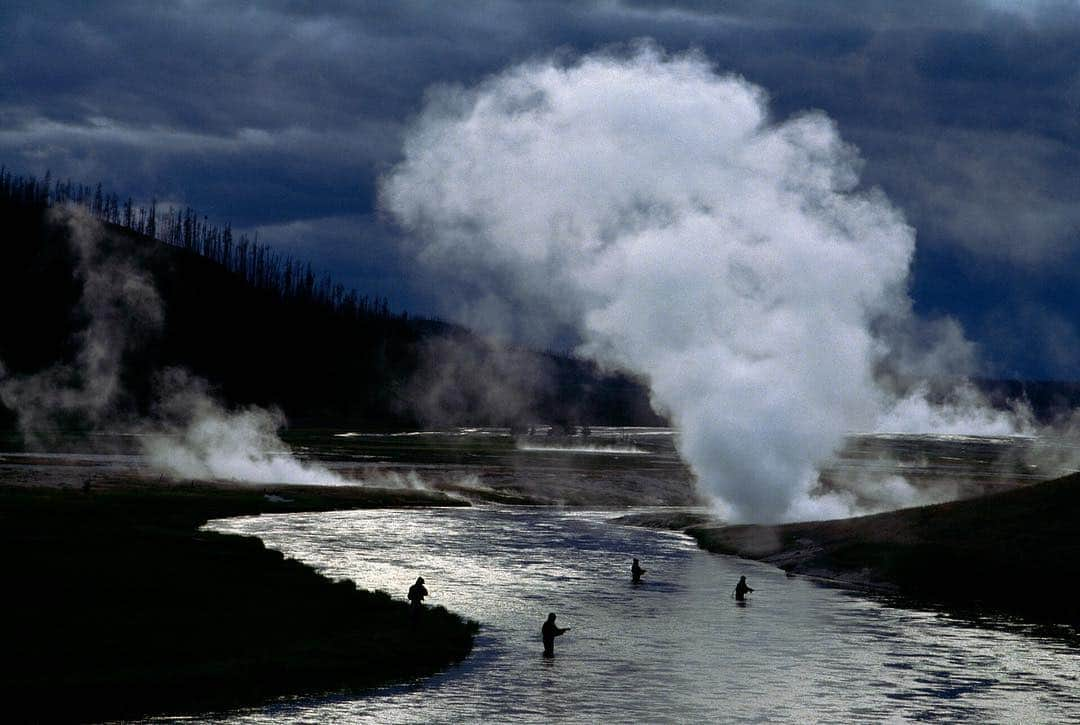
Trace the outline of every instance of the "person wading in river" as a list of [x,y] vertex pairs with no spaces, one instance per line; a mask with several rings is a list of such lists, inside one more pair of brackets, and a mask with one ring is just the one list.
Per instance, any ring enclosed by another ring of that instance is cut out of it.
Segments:
[[735,587],[733,594],[735,599],[740,602],[745,600],[745,594],[755,591],[747,585],[745,576],[741,576],[739,581]]
[[638,559],[634,557],[631,569],[632,578],[632,582],[636,584],[641,582],[641,577],[646,571],[641,567]]
[[542,636],[544,647],[544,657],[554,657],[554,639],[569,630],[569,628],[561,628],[555,625],[556,613],[549,613],[548,617],[542,627]]

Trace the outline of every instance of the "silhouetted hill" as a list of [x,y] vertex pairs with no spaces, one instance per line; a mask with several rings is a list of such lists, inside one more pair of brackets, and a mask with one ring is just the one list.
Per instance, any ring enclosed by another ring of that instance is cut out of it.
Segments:
[[[326,276],[317,282],[309,267],[293,260],[275,261],[267,247],[249,246],[246,261],[223,245],[212,227],[202,230],[207,245],[167,243],[105,220],[103,250],[150,272],[165,309],[162,332],[146,337],[127,355],[123,370],[124,408],[143,414],[153,406],[154,373],[170,366],[180,366],[207,380],[223,403],[280,407],[293,425],[380,428],[459,424],[482,425],[526,425],[532,421],[571,424],[655,425],[663,422],[649,408],[646,390],[637,382],[620,375],[602,375],[590,364],[574,359],[524,350],[500,348],[459,327],[390,311],[387,301],[346,293]],[[77,305],[83,289],[66,227],[48,222],[48,199],[39,193],[9,193],[0,197],[0,357],[10,376],[32,373],[75,358],[86,322]],[[0,424],[9,427],[15,422],[10,410],[0,409]]]

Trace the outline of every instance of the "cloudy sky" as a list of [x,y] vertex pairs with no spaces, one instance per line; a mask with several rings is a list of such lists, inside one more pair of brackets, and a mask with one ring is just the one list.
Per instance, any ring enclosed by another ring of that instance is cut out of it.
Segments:
[[443,312],[399,244],[399,233],[377,210],[378,183],[400,159],[407,130],[436,86],[470,86],[516,63],[553,55],[567,59],[649,38],[672,54],[696,48],[719,73],[732,72],[765,89],[777,123],[813,108],[835,120],[841,137],[861,152],[863,185],[882,188],[918,233],[910,293],[922,317],[955,316],[981,349],[988,374],[1080,378],[1080,3],[995,0],[938,2],[732,0],[727,2],[570,1],[406,2],[61,2],[8,0],[0,9],[0,161],[15,173],[59,176],[104,185],[122,195],[188,205],[315,263],[362,292],[389,295],[393,306],[420,313]]

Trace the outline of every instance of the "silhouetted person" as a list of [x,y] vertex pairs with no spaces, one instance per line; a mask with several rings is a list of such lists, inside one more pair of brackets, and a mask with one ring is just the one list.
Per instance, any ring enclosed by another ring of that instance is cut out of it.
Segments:
[[744,601],[747,593],[755,591],[751,588],[746,583],[746,577],[742,575],[734,590],[734,596],[737,601]]
[[419,612],[422,608],[424,598],[428,595],[428,591],[424,585],[424,581],[423,577],[418,577],[415,583],[409,588],[407,597],[411,604],[411,609],[414,614]]
[[637,558],[634,558],[631,569],[632,579],[633,584],[640,583],[641,577],[646,571],[641,567]]
[[570,628],[561,628],[555,625],[556,613],[550,613],[542,628],[542,635],[544,647],[544,657],[554,657],[554,638],[566,632]]

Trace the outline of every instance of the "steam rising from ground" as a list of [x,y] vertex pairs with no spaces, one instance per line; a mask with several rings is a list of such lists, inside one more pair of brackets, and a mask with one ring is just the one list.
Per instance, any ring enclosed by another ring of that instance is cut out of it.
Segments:
[[419,346],[421,366],[411,378],[407,396],[411,412],[425,422],[443,425],[467,425],[485,417],[500,421],[518,421],[528,413],[530,404],[548,381],[550,374],[538,356],[527,350],[498,345],[474,336],[435,337],[424,340]]
[[69,364],[59,364],[32,376],[8,377],[0,364],[0,400],[18,414],[20,427],[31,444],[39,442],[52,431],[76,425],[94,428],[121,415],[126,401],[120,381],[124,356],[136,346],[158,333],[163,320],[161,302],[150,278],[133,259],[118,257],[101,245],[100,224],[80,209],[57,207],[50,211],[51,223],[66,226],[75,264],[75,274],[83,283],[79,312],[88,320],[86,327],[77,335],[75,359]]
[[209,393],[205,382],[179,369],[170,369],[158,376],[158,388],[162,393],[157,412],[155,430],[159,434],[145,438],[143,444],[150,463],[158,469],[180,478],[203,479],[221,479],[254,483],[340,484],[347,482],[323,467],[298,461],[276,434],[286,421],[280,412],[254,407],[232,412],[224,410]]
[[581,341],[578,352],[604,364],[633,371],[649,379],[654,408],[669,416],[680,432],[679,451],[705,485],[725,502],[733,519],[762,520],[845,515],[850,503],[837,495],[811,496],[820,463],[836,452],[848,432],[906,429],[1004,433],[1018,426],[1011,416],[987,411],[976,401],[930,402],[918,375],[958,371],[971,357],[972,349],[954,323],[916,321],[906,289],[915,233],[881,193],[858,188],[859,158],[826,115],[815,111],[777,122],[769,118],[765,91],[736,76],[719,75],[697,54],[670,57],[644,45],[628,55],[593,54],[566,66],[548,59],[519,65],[470,89],[435,89],[405,142],[404,159],[382,182],[381,204],[416,239],[416,255],[439,281],[454,315],[467,323],[534,344],[550,344],[571,331]]
[[141,437],[149,462],[160,472],[176,478],[220,479],[257,483],[344,483],[340,477],[320,466],[302,463],[294,458],[276,433],[283,423],[280,413],[254,408],[229,413],[211,397],[205,381],[173,368],[159,375],[155,389],[159,400],[156,415],[148,420],[136,414],[121,384],[126,355],[137,346],[151,340],[161,332],[164,317],[162,304],[149,274],[139,265],[131,250],[122,253],[106,243],[100,223],[78,208],[53,207],[50,222],[66,226],[83,291],[78,310],[89,322],[79,335],[75,359],[30,376],[6,376],[0,365],[0,401],[16,412],[22,432],[30,445],[48,445],[51,434],[76,426],[92,430],[124,428],[151,435]]

